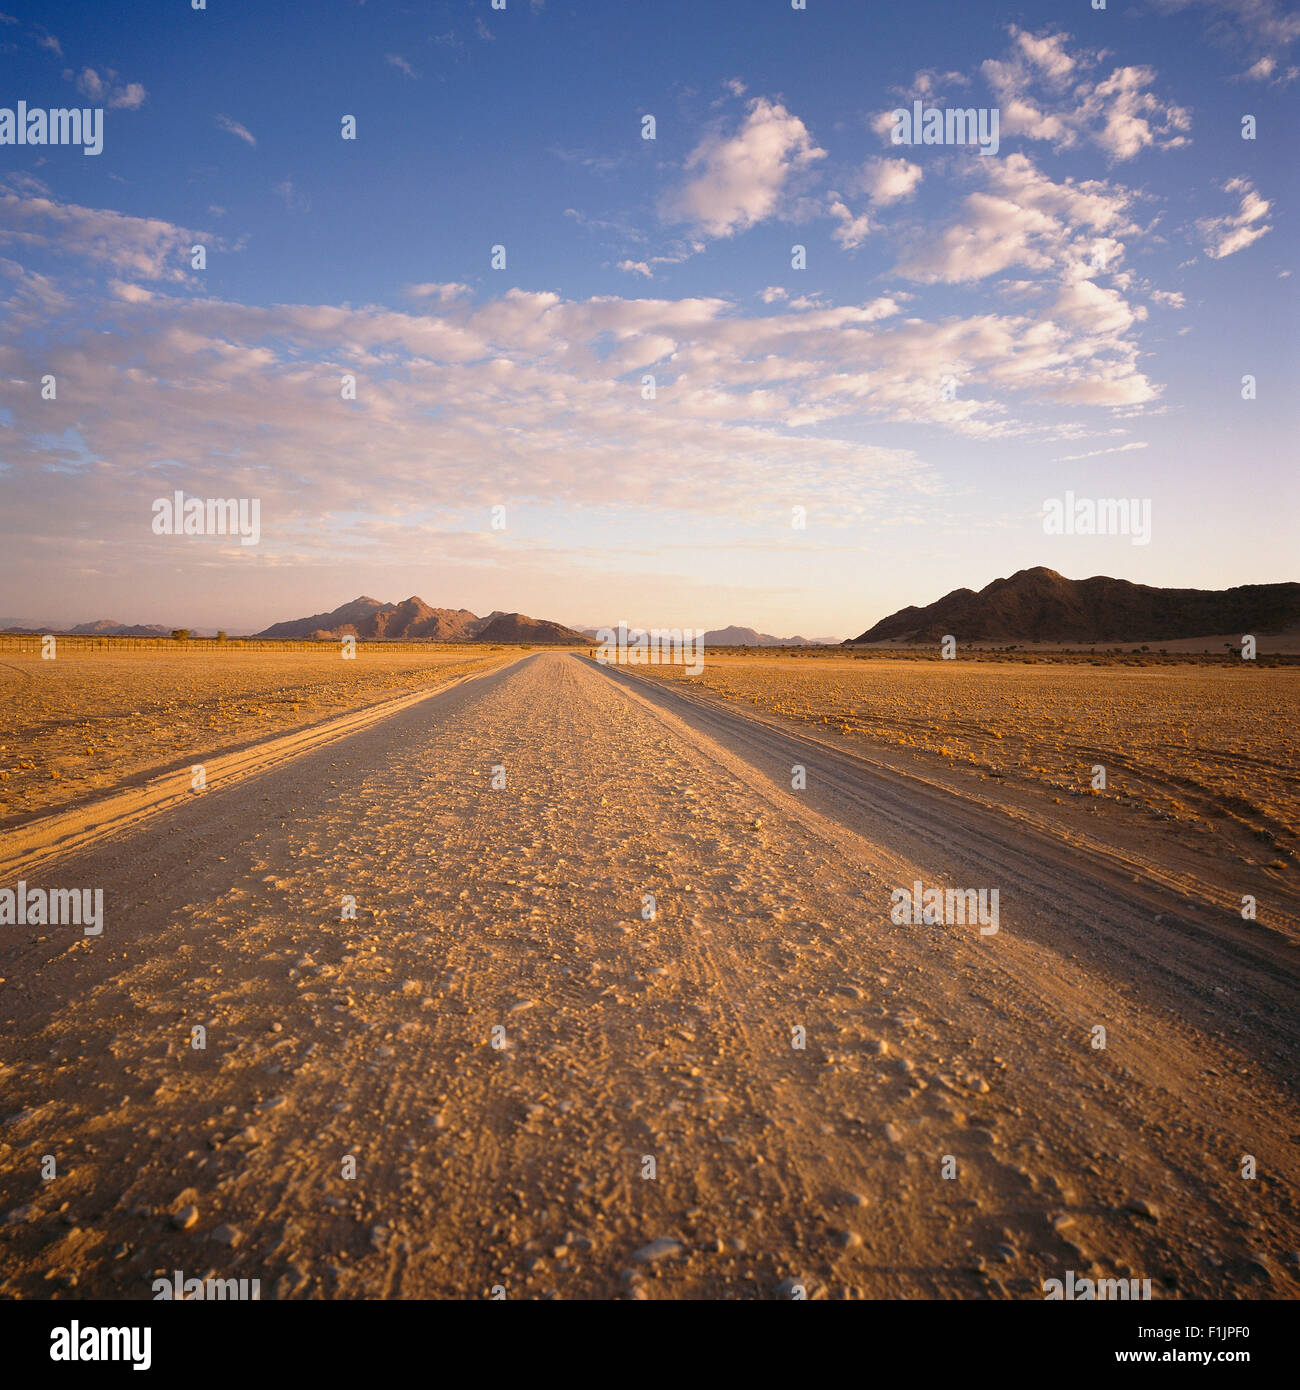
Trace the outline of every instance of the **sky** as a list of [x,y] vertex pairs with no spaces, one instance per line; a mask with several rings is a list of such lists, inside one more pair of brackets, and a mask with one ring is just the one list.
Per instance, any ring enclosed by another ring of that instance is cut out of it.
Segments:
[[[1300,579],[1294,252],[1300,13],[1272,0],[1082,0],[1037,3],[706,0],[439,3],[140,0],[135,5],[0,3],[0,619],[52,626],[103,618],[244,632],[369,596],[548,618],[571,625],[750,626],[779,636],[852,637],[892,611],[1037,565],[1164,586],[1212,588]],[[257,500],[260,535],[157,534],[155,501],[185,497]],[[1047,533],[1047,502],[1069,495],[1149,505],[1150,536]],[[5,143],[4,112],[26,108],[102,110],[102,148]],[[997,143],[897,143],[896,110],[996,112]]]

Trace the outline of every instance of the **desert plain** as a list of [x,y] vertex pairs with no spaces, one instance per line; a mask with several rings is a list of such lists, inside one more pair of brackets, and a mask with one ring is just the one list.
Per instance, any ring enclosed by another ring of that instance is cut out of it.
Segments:
[[[1300,1221],[1295,1192],[1297,993],[1297,665],[1206,660],[936,660],[903,654],[710,654],[698,678],[669,667],[602,668],[588,651],[360,644],[351,662],[333,645],[151,644],[0,650],[2,884],[104,889],[103,934],[43,923],[0,927],[0,1296],[149,1299],[157,1277],[257,1278],[264,1298],[1042,1298],[1044,1281],[1075,1275],[1146,1282],[1157,1299],[1294,1297],[1300,1289]],[[997,927],[892,920],[892,895],[917,883],[998,892]]]

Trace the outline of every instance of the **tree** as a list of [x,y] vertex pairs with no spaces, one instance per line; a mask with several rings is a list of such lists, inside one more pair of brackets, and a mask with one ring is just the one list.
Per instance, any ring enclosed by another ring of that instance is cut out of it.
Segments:
[[171,636],[174,640],[181,641],[187,640],[191,634],[189,629],[176,629],[171,631]]

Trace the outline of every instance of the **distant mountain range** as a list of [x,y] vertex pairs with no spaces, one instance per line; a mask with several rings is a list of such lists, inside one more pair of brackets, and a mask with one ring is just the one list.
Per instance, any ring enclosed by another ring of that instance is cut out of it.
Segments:
[[813,646],[834,644],[826,639],[810,639],[800,636],[781,638],[757,632],[753,628],[734,626],[705,632],[703,640],[706,648],[736,646]]
[[1146,586],[1101,576],[1075,581],[1040,566],[994,581],[978,592],[960,588],[925,607],[909,606],[885,618],[847,644],[880,642],[931,643],[953,634],[960,642],[995,642],[1124,643],[1170,641],[1228,634],[1277,633],[1300,625],[1300,583],[1249,585],[1222,590],[1170,589]]
[[[725,628],[705,632],[702,639],[705,647],[750,646],[837,646],[838,638],[810,639],[800,636],[782,638],[760,633],[749,627],[730,626]],[[593,641],[597,640],[599,628],[581,628],[581,633]]]
[[[35,625],[16,619],[0,619],[0,632],[10,633],[35,634],[152,637],[170,637],[173,629],[160,625],[129,625],[110,619],[102,619],[69,627],[62,627],[58,625]],[[205,630],[190,629],[193,636],[199,637],[216,635]]]
[[560,644],[584,644],[587,637],[560,624],[515,613],[494,612],[482,618],[467,610],[434,609],[415,595],[399,603],[385,603],[367,596],[362,596],[328,613],[277,623],[254,636],[261,638],[301,639],[308,638],[339,638],[349,635],[367,639],[427,639],[446,642],[472,641],[506,643]]

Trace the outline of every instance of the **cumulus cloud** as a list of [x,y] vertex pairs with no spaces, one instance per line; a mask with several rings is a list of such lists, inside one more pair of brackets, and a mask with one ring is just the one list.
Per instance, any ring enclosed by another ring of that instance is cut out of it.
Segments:
[[922,167],[903,158],[871,158],[864,165],[859,178],[859,187],[873,203],[888,204],[909,198],[922,180],[923,174]]
[[160,219],[143,218],[57,201],[12,179],[7,185],[0,184],[0,245],[48,248],[110,269],[120,276],[159,281],[182,281],[188,275],[190,248],[198,240],[216,244],[210,236],[178,227]]
[[416,78],[416,73],[408,60],[398,54],[390,53],[385,56],[388,64],[409,78]]
[[747,115],[735,134],[709,133],[686,159],[687,180],[665,198],[661,210],[667,219],[692,223],[701,234],[716,238],[730,237],[778,213],[792,176],[827,156],[814,142],[803,122],[780,104],[761,97],[750,100]]
[[63,77],[74,81],[79,92],[90,100],[114,109],[137,109],[142,106],[148,95],[142,84],[134,82],[120,83],[116,72],[107,68],[102,76],[96,69],[85,67],[79,73],[65,72]]
[[1067,47],[1068,37],[1061,33],[1032,34],[1013,24],[1008,27],[1013,46],[1003,58],[985,60],[980,69],[999,103],[1001,137],[1019,136],[1052,144],[1057,149],[1071,148],[1086,139],[1104,149],[1115,162],[1131,159],[1147,147],[1172,148],[1187,144],[1192,118],[1188,110],[1154,94],[1157,72],[1148,66],[1132,65],[1115,68],[1099,80],[1098,69],[1105,55],[1081,48],[1072,54]]
[[1205,254],[1212,259],[1222,259],[1248,247],[1273,229],[1265,220],[1272,204],[1260,196],[1250,181],[1242,176],[1228,181],[1224,186],[1225,192],[1241,195],[1238,212],[1214,218],[1201,219],[1196,225],[1203,240]]
[[927,282],[972,282],[1017,266],[1035,270],[1087,274],[1094,268],[1113,268],[1123,256],[1124,244],[1117,238],[1141,232],[1131,214],[1138,195],[1120,185],[1102,180],[1051,180],[1025,155],[1015,154],[981,163],[988,189],[966,196],[958,220],[922,244],[898,267],[908,277]]
[[839,224],[832,232],[833,239],[844,249],[851,249],[860,245],[867,237],[871,229],[867,214],[854,215],[837,193],[832,192],[829,196],[828,212]]
[[[428,506],[428,477],[466,504],[498,500],[503,476],[520,503],[659,505],[670,479],[675,503],[712,515],[749,515],[784,504],[792,476],[812,500],[887,508],[926,480],[927,468],[911,449],[863,444],[864,423],[914,423],[977,440],[1041,433],[1044,403],[1133,408],[1159,395],[1140,369],[1132,331],[1142,316],[1112,287],[1062,277],[1041,307],[928,320],[906,310],[901,294],[844,304],[769,287],[750,313],[722,298],[601,295],[583,299],[519,288],[485,301],[454,281],[409,286],[413,309],[325,304],[244,305],[190,294],[176,275],[177,253],[194,235],[169,224],[57,203],[46,194],[22,187],[0,197],[7,247],[80,257],[80,273],[68,287],[11,259],[0,263],[0,404],[14,415],[9,465],[33,483],[51,487],[47,441],[72,431],[82,454],[99,465],[75,478],[111,516],[117,507],[135,522],[160,485],[181,475],[191,491],[262,496],[264,516],[280,517],[267,539],[289,556],[314,543],[331,517],[358,546],[369,545],[367,528]],[[1017,174],[1039,205],[1019,210],[1046,223],[1059,219],[1056,203],[1101,196],[1081,185],[1040,187],[1029,166]],[[38,380],[48,370],[76,380],[76,394],[40,402]],[[961,399],[944,401],[939,386],[945,373],[961,378]],[[340,400],[339,381],[346,371],[357,378],[357,401]],[[657,376],[657,399],[643,402],[639,382],[645,372]],[[85,274],[103,272],[103,293],[88,289]]]

